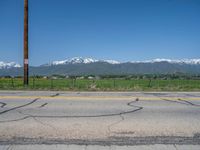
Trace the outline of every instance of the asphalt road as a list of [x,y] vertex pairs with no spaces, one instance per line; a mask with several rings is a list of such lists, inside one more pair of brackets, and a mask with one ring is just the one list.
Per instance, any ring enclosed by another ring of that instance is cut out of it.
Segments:
[[151,145],[154,149],[162,147],[168,149],[179,149],[179,147],[192,149],[200,149],[200,92],[171,93],[167,92],[148,92],[150,93],[135,92],[68,92],[20,91],[0,91],[0,149],[7,149],[13,145],[18,145],[18,149],[23,149],[23,145],[27,150],[27,145],[36,147],[38,145],[48,148],[48,145],[59,145],[61,150],[63,145],[68,145],[69,150],[73,145],[83,147],[88,144],[87,149],[94,149],[100,147],[108,148],[121,149],[132,149],[131,146],[140,149],[145,149],[145,145]]

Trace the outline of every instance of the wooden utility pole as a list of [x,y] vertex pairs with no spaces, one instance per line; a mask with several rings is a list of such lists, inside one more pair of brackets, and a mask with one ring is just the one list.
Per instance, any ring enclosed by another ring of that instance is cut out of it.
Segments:
[[29,63],[28,58],[28,0],[24,0],[24,86],[28,86],[29,82],[29,68],[28,61]]

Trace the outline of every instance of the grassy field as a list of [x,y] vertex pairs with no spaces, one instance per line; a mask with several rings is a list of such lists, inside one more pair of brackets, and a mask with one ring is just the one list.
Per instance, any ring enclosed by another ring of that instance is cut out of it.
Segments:
[[83,79],[52,79],[34,78],[30,78],[29,85],[28,87],[24,87],[23,84],[23,80],[20,78],[1,78],[0,81],[0,90],[53,90],[57,90],[78,91],[200,91],[200,80],[187,80],[183,79],[169,80],[153,79],[155,80],[143,79],[128,79],[130,80],[122,79],[101,79],[97,80]]

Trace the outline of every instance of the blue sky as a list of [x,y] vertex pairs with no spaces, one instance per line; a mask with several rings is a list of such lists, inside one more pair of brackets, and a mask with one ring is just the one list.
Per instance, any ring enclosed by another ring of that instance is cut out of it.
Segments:
[[[140,60],[145,60],[157,58],[169,58],[173,59],[190,58],[200,58],[200,0],[29,0],[29,21],[30,25],[29,36],[29,51],[30,65],[40,65],[55,60],[61,60],[67,58],[78,56],[89,57],[93,57],[99,59],[113,59],[121,61]],[[14,61],[22,64],[23,52],[23,0],[0,0],[0,61]]]

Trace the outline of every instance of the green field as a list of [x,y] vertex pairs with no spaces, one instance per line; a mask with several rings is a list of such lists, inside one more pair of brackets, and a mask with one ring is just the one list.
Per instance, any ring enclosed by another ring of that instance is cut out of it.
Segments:
[[22,78],[1,78],[0,81],[0,90],[53,90],[74,91],[200,91],[200,80],[196,80],[176,79],[165,80],[159,79],[106,79],[93,79],[95,80],[85,79],[52,79],[34,78],[30,78],[28,87],[24,87]]

